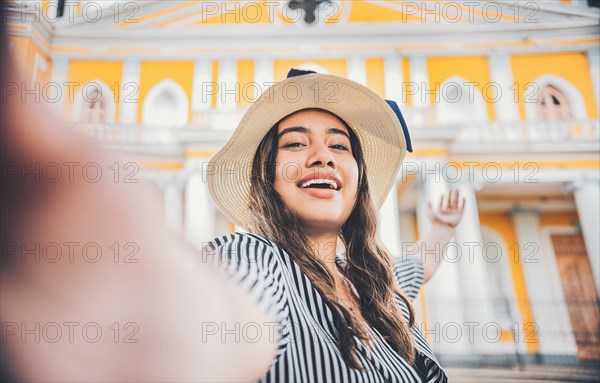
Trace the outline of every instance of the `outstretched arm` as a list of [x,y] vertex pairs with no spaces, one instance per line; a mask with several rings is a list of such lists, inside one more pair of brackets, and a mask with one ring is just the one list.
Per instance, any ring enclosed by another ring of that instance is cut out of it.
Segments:
[[447,194],[440,197],[438,209],[434,211],[430,202],[428,205],[428,210],[427,214],[431,224],[429,231],[421,238],[417,242],[419,246],[418,256],[423,260],[425,273],[424,278],[424,284],[434,275],[441,263],[443,258],[442,251],[454,235],[456,226],[460,223],[463,215],[465,201],[464,196],[461,200],[458,190],[450,190]]

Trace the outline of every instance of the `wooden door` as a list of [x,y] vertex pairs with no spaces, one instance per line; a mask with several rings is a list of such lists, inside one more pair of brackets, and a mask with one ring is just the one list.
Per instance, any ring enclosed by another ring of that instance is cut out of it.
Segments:
[[597,292],[582,234],[556,234],[551,236],[553,245],[557,260],[561,280],[572,325],[572,329],[577,343],[578,351],[578,359],[583,360],[600,360],[600,313]]

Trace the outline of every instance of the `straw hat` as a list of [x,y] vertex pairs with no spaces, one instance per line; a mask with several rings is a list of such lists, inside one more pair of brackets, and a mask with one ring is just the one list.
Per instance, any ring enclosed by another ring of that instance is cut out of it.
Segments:
[[209,190],[218,208],[237,226],[247,228],[249,220],[249,201],[250,179],[254,156],[259,145],[263,138],[273,126],[285,117],[297,111],[308,108],[319,108],[329,111],[345,121],[356,134],[360,142],[367,171],[367,175],[373,200],[376,206],[380,208],[394,183],[398,172],[407,150],[412,152],[408,130],[396,102],[385,100],[363,85],[338,76],[292,69],[286,79],[272,85],[252,104],[243,117],[237,128],[226,144],[211,160],[207,171]]

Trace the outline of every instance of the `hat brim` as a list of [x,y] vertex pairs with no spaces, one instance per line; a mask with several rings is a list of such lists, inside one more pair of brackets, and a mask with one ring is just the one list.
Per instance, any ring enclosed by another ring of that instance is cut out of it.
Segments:
[[226,144],[211,160],[208,169],[208,183],[210,192],[217,206],[229,220],[239,227],[247,229],[250,217],[249,204],[250,178],[254,156],[261,141],[271,128],[285,117],[299,110],[310,108],[320,108],[328,111],[343,119],[355,133],[360,142],[367,171],[367,176],[373,200],[377,208],[381,207],[396,180],[397,174],[406,153],[406,144],[401,125],[393,111],[381,97],[367,87],[350,80],[336,76],[324,74],[309,74],[285,79],[271,86],[254,102],[244,115],[237,128]]

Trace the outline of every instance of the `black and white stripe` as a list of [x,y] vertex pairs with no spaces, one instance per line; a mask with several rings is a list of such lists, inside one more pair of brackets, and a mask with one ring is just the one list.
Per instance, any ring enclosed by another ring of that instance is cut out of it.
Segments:
[[[358,338],[354,338],[360,360],[367,370],[361,371],[353,369],[345,363],[335,342],[336,332],[329,307],[300,268],[287,253],[274,243],[254,234],[234,233],[213,240],[206,248],[206,254],[212,254],[216,266],[224,271],[253,297],[275,322],[279,337],[276,357],[268,372],[261,378],[261,382],[447,382],[446,377],[418,327],[414,326],[412,331],[420,356],[414,366],[409,365],[401,356],[397,354],[376,329],[368,327],[374,342],[370,347]],[[394,259],[394,274],[400,287],[411,300],[415,299],[423,282],[423,266],[419,259]],[[406,319],[408,315],[408,310],[402,299],[396,298]],[[343,259],[336,258],[339,264]]]

